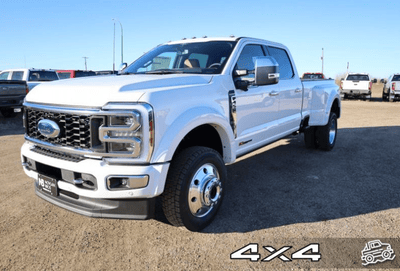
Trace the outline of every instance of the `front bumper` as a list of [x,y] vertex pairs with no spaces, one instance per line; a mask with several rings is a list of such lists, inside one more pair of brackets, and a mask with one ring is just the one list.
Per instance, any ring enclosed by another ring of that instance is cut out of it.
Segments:
[[[169,166],[169,163],[150,165],[110,165],[99,159],[86,159],[79,161],[70,161],[64,160],[58,157],[53,157],[32,151],[35,145],[29,142],[25,142],[21,150],[21,158],[23,163],[25,163],[24,170],[27,175],[35,180],[35,187],[37,195],[46,200],[56,205],[87,216],[144,219],[150,217],[154,207],[154,198],[163,192],[166,178]],[[146,174],[149,180],[146,187],[134,189],[110,191],[107,187],[107,176],[141,176]],[[39,174],[56,179],[59,192],[57,196],[52,196],[44,193],[38,189],[38,178]],[[89,180],[94,185],[90,186],[77,185],[71,180],[77,177]]]
[[1,107],[14,108],[22,108],[23,101],[25,97],[25,95],[22,95],[18,96],[2,96],[0,99],[0,109]]

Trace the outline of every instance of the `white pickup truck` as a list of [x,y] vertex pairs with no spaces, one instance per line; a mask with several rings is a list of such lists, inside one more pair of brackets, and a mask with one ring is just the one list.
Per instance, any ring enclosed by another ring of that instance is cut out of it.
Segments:
[[59,80],[58,74],[55,70],[35,69],[30,69],[25,68],[21,69],[10,69],[1,71],[0,76],[0,80],[19,80],[27,82],[29,90],[33,89],[35,87],[39,84],[46,82],[55,80]]
[[341,104],[339,91],[333,80],[301,81],[290,53],[285,45],[258,39],[257,38],[213,38],[185,39],[160,45],[139,58],[118,75],[77,79],[40,85],[26,96],[24,122],[26,131],[24,144],[21,151],[22,164],[26,174],[35,180],[35,189],[38,196],[56,205],[81,214],[94,217],[145,219],[153,216],[156,196],[161,196],[162,207],[168,220],[175,226],[184,226],[191,231],[199,231],[209,224],[215,216],[224,198],[227,182],[226,164],[233,164],[238,157],[292,134],[304,131],[306,146],[329,151],[335,146],[337,131],[337,120],[340,116]]
[[400,74],[392,74],[388,79],[387,81],[385,80],[382,82],[385,83],[383,90],[382,99],[382,100],[387,101],[392,101],[392,102],[398,99],[400,99]]
[[340,91],[342,98],[355,97],[362,97],[365,101],[367,98],[371,99],[372,84],[378,81],[375,79],[371,80],[369,74],[365,73],[349,73],[346,77],[341,79]]

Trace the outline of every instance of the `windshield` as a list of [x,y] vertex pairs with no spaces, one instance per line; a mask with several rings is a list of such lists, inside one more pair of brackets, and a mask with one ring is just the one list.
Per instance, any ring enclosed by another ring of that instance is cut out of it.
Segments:
[[324,79],[323,75],[321,74],[304,74],[302,79]]
[[237,42],[231,41],[213,41],[211,42],[205,42],[189,43],[166,45],[159,46],[147,53],[127,67],[121,74],[157,74],[180,73],[216,74],[221,73],[232,51]]
[[29,77],[28,81],[48,81],[59,80],[59,79],[55,71],[31,71]]
[[392,81],[400,81],[400,75],[394,75]]
[[360,81],[369,81],[369,76],[367,75],[357,74],[353,74],[355,75],[348,75],[347,79],[345,80]]

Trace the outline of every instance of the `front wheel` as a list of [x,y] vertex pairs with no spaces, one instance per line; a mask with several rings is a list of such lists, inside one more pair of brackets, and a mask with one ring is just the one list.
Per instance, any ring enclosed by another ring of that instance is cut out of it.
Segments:
[[165,189],[162,198],[162,206],[165,216],[172,225],[177,226],[184,226],[191,231],[200,231],[211,223],[221,205],[224,194],[224,187],[227,177],[226,168],[221,156],[218,152],[210,148],[197,146],[186,149],[177,155],[172,162],[167,178]]
[[331,111],[327,125],[317,127],[316,134],[316,140],[319,148],[323,150],[329,151],[332,150],[335,145],[337,134],[337,117],[335,113]]

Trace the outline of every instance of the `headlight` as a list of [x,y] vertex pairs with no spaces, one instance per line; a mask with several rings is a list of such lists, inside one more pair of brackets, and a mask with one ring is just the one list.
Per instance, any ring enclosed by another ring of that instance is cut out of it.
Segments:
[[133,111],[131,112],[114,112],[116,113],[107,117],[107,124],[100,127],[99,130],[100,141],[108,143],[107,144],[108,153],[115,153],[130,154],[134,157],[138,157],[141,153],[141,144],[143,136],[140,114],[141,113]]
[[103,123],[98,129],[98,137],[105,147],[104,161],[109,164],[119,164],[146,163],[150,162],[154,147],[154,140],[155,136],[154,127],[154,113],[153,109],[149,104],[143,103],[123,103],[113,102],[103,106],[102,111],[105,117]]

